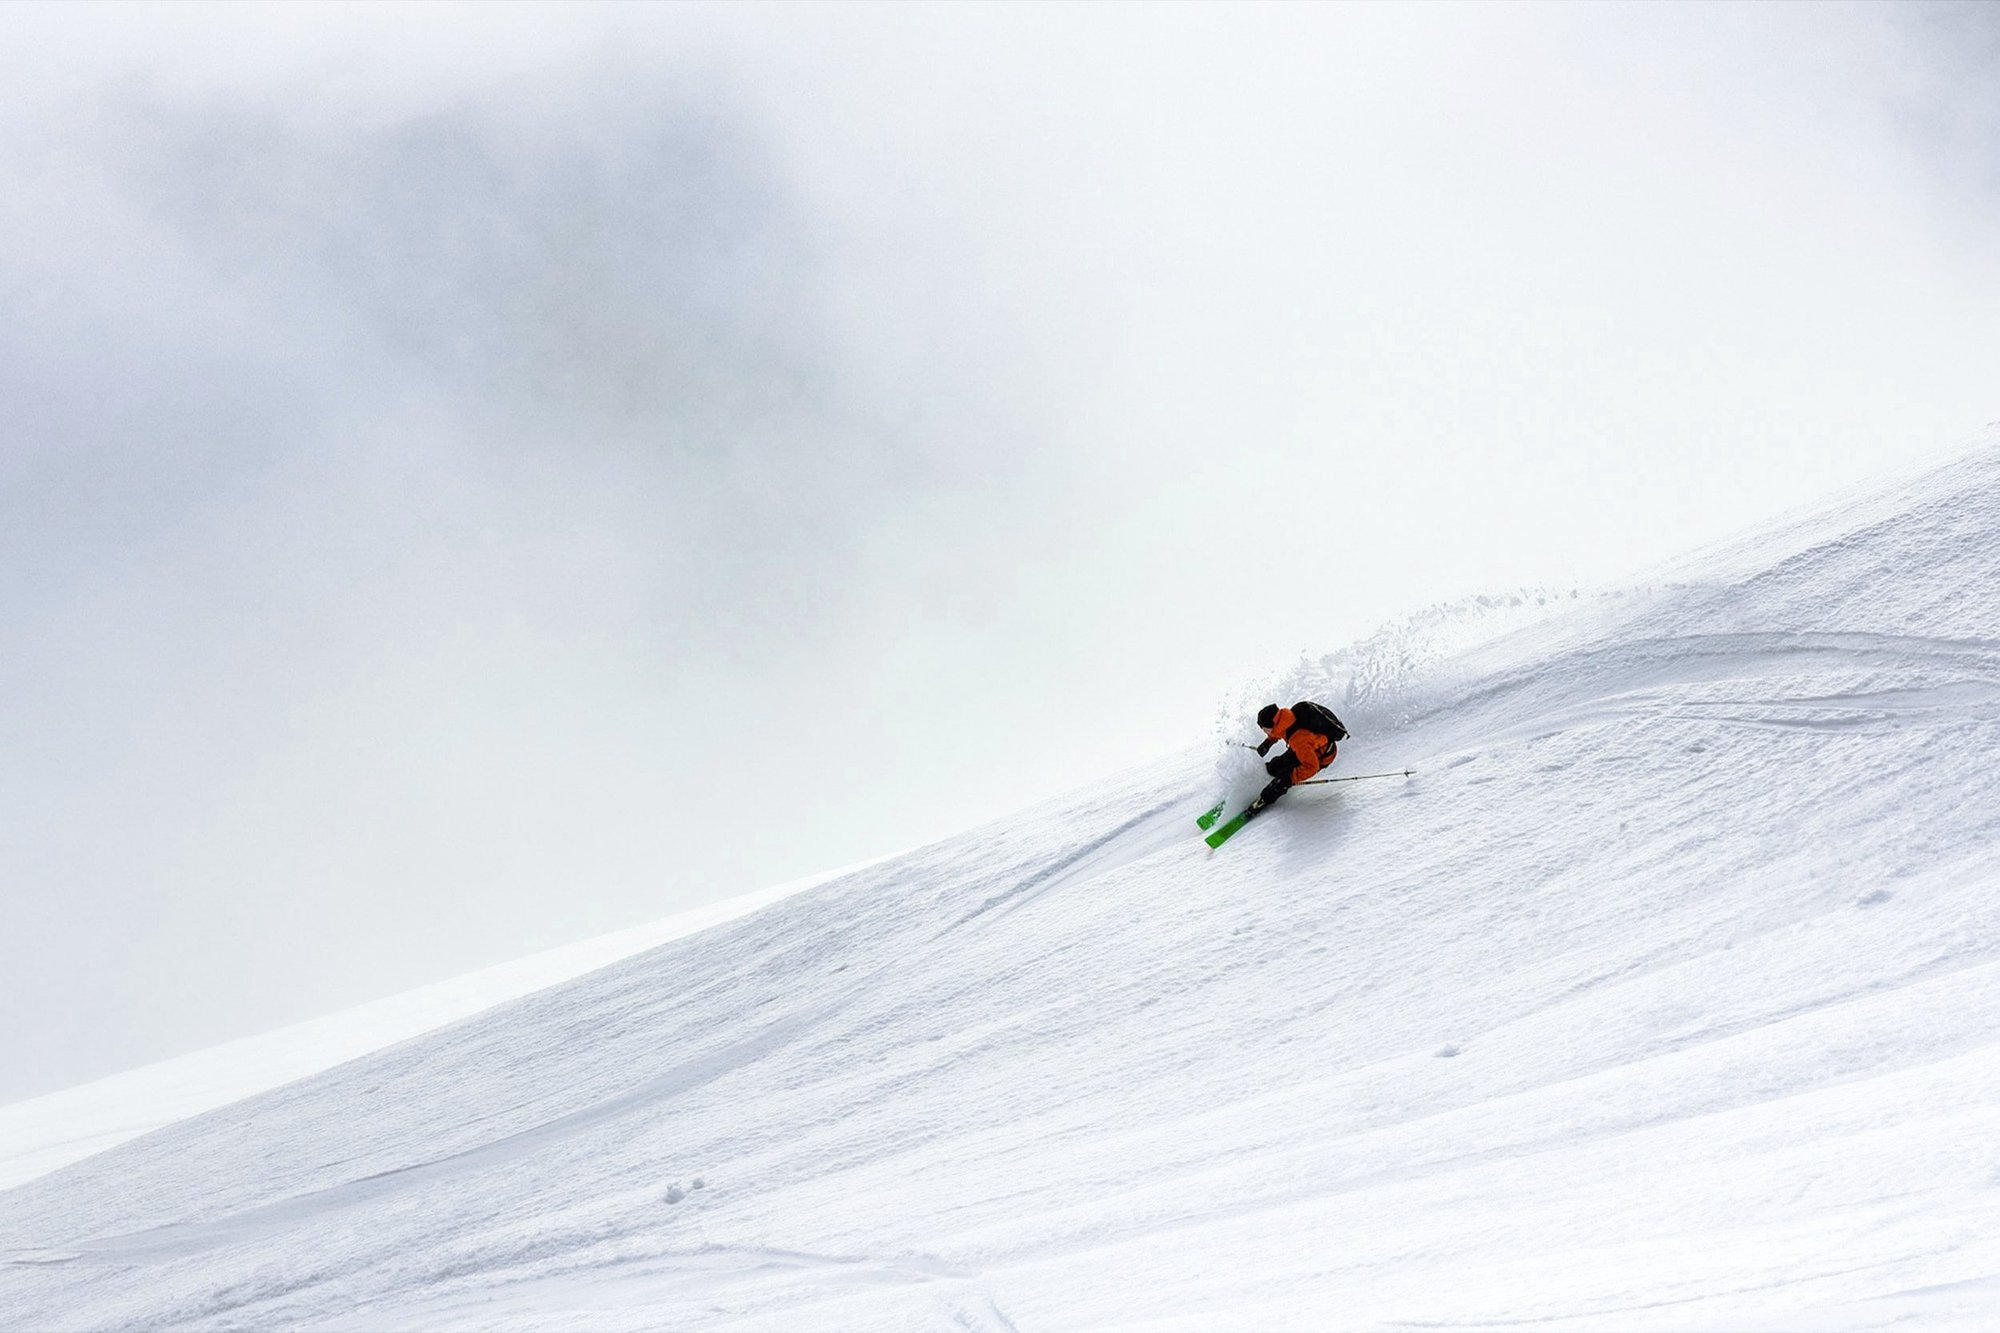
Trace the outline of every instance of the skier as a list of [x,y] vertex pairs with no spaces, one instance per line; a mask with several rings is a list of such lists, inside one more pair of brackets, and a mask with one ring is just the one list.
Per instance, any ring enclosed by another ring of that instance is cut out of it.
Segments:
[[1265,739],[1255,748],[1261,758],[1274,746],[1283,745],[1285,750],[1267,762],[1266,771],[1272,779],[1250,806],[1249,813],[1259,813],[1294,786],[1310,780],[1337,757],[1337,741],[1347,738],[1348,732],[1331,710],[1310,700],[1301,700],[1289,708],[1267,703],[1257,714],[1257,722],[1265,732]]
[[[1310,700],[1301,700],[1287,709],[1275,704],[1265,705],[1257,715],[1258,724],[1265,732],[1265,740],[1254,748],[1261,758],[1275,746],[1284,745],[1284,750],[1264,765],[1272,780],[1251,803],[1227,822],[1216,827],[1227,805],[1227,797],[1196,818],[1197,826],[1207,831],[1205,841],[1211,849],[1219,847],[1292,787],[1316,778],[1337,756],[1337,743],[1348,738],[1349,732],[1331,710]],[[1329,779],[1338,783],[1415,774],[1414,770]]]

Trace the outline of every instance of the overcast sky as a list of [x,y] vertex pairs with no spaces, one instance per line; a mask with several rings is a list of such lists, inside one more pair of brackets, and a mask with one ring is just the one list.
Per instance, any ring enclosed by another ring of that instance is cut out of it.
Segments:
[[28,1095],[794,876],[929,840],[1202,739],[1244,683],[1438,600],[1530,584],[1604,583],[1839,489],[1948,455],[2000,412],[2000,33],[1995,6],[465,6],[14,6],[0,46],[0,1100]]

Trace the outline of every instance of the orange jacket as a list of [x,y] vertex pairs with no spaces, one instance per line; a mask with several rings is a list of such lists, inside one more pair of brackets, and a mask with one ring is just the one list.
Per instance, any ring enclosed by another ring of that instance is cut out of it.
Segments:
[[1298,761],[1290,776],[1292,786],[1308,780],[1333,761],[1337,753],[1337,745],[1330,737],[1299,725],[1292,709],[1280,707],[1266,735],[1269,741],[1284,742]]

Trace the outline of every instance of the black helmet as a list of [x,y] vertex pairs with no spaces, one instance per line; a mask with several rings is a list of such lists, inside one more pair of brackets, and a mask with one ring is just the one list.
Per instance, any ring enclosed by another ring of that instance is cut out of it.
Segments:
[[1276,703],[1263,706],[1257,714],[1257,721],[1260,726],[1268,730],[1274,723],[1280,708]]

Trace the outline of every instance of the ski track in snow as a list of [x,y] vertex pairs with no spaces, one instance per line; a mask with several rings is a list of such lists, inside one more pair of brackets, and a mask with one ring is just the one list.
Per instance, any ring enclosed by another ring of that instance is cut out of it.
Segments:
[[1415,779],[1300,791],[1214,854],[1191,823],[1216,793],[1202,753],[831,880],[750,915],[138,1138],[0,1193],[0,1329],[329,1329],[1826,1329],[2000,1327],[2000,710],[2000,450],[1988,450],[1889,494],[1740,542],[1645,595],[1578,606],[1431,661],[1388,639],[1297,685],[1334,702],[1354,731],[1342,769],[1415,766]]
[[[1056,858],[1015,885],[993,895],[942,931],[939,938],[991,911],[1009,912],[1066,883],[1108,870],[1185,839],[1184,797],[1175,797],[1155,805],[1118,824],[1106,834]],[[1133,836],[1145,828],[1150,835],[1142,840]]]

